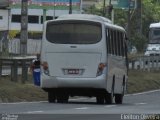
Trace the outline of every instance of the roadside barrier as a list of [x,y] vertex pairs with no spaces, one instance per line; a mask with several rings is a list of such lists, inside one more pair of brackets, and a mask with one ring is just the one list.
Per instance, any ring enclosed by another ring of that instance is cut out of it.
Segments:
[[3,67],[6,67],[11,69],[11,81],[13,81],[17,82],[18,80],[18,68],[21,68],[22,70],[21,76],[22,74],[21,82],[24,83],[25,83],[26,80],[28,80],[28,69],[31,64],[32,60],[37,57],[35,56],[23,56],[21,57],[1,57],[0,60],[0,78],[2,77],[2,73]]
[[159,71],[160,69],[160,55],[156,56],[140,56],[129,60],[129,69],[136,70],[141,70],[150,72],[151,71]]

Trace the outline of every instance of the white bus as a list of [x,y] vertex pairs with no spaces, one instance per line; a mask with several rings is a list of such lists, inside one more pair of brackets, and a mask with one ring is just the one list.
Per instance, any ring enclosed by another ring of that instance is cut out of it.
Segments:
[[60,102],[58,103],[68,102],[70,96],[81,96],[96,97],[97,103],[100,104],[109,104],[113,103],[114,97],[117,104],[121,104],[123,100],[123,96],[125,91],[127,79],[127,62],[126,35],[125,30],[121,27],[112,24],[110,20],[99,16],[94,15],[78,14],[73,14],[71,15],[64,15],[55,20],[52,20],[45,22],[43,36],[41,54],[41,60],[42,64],[41,71],[42,71],[41,78],[41,88],[47,92],[48,92],[48,101],[51,102]]
[[160,23],[152,23],[151,25],[150,23],[149,32],[149,42],[147,46],[147,48],[145,52],[145,55],[148,56],[153,56],[160,55]]

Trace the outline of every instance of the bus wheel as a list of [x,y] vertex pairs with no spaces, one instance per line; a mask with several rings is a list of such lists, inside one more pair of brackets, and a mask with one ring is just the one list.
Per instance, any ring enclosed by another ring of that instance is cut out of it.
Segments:
[[63,90],[59,90],[61,91],[58,91],[57,96],[57,102],[60,103],[68,103],[69,96],[68,93]]
[[65,96],[58,95],[57,98],[57,102],[60,103],[68,103],[69,96],[67,95],[63,95]]
[[98,95],[96,98],[97,104],[104,104],[104,97],[102,95]]
[[121,94],[115,94],[115,103],[118,104],[122,104],[123,100],[123,95]]
[[56,100],[56,96],[54,92],[53,91],[49,91],[48,94],[48,102],[50,103],[54,103]]
[[122,104],[123,100],[123,98],[125,91],[125,78],[123,81],[122,92],[122,94],[115,94],[115,103],[118,104]]
[[113,103],[113,99],[114,95],[113,97],[113,92],[109,93],[107,93],[105,97],[105,103],[108,104],[112,104]]
[[123,102],[123,98],[125,91],[125,75],[123,78],[122,91],[122,93],[120,94],[115,94],[115,103],[118,104],[122,104]]
[[111,91],[111,93],[107,93],[105,96],[105,103],[108,104],[112,104],[113,103],[114,93],[114,89],[115,81],[115,77],[114,75],[113,79]]

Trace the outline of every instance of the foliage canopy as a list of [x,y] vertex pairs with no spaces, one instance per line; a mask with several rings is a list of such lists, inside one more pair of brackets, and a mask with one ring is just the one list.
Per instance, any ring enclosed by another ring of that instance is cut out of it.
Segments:
[[[139,19],[138,13],[137,9],[133,10],[131,10],[130,17],[130,25],[131,23],[130,30],[130,35],[131,35],[129,39],[131,44],[137,47],[137,48],[139,52],[143,52],[148,41],[148,38],[149,26],[151,23],[160,22],[160,0],[139,0],[136,2],[142,2],[141,6],[141,19]],[[127,28],[128,18],[128,10],[122,9],[114,9],[114,20],[115,24],[119,25],[125,28],[125,29]],[[96,5],[92,6],[85,10],[86,13],[101,15],[103,15],[103,0],[101,3],[101,8],[100,5]],[[142,30],[141,28],[142,33],[139,33],[139,29],[138,20],[141,20],[142,26]],[[105,17],[110,17],[110,16],[107,11],[107,6],[109,5],[106,5],[106,12]]]

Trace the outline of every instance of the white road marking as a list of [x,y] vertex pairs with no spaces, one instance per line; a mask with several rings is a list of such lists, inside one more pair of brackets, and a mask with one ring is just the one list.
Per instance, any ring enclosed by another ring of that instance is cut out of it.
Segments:
[[[153,90],[145,92],[137,93],[131,94],[127,94],[124,96],[133,96],[145,94],[156,92],[160,92],[160,89],[156,90]],[[46,103],[49,101],[36,101],[34,102],[22,102],[8,103],[0,103],[1,104],[23,104],[36,103]],[[82,100],[89,99],[91,98],[76,98],[74,99],[69,99],[72,100]],[[96,98],[92,98],[91,99],[95,99]]]
[[84,100],[90,99],[92,98],[82,97],[80,98],[74,98],[68,99],[73,101]]
[[109,108],[118,106],[116,105],[105,105],[107,106],[103,106]]
[[39,113],[43,113],[45,111],[29,111],[27,112],[23,112],[26,113],[30,114]]
[[133,103],[136,105],[146,105],[148,103]]
[[79,108],[74,108],[78,110],[82,110],[89,109],[89,107],[83,107]]
[[160,92],[160,89],[156,90],[154,90],[143,92],[140,93],[128,94],[124,96],[131,96],[136,95],[134,96],[138,95],[147,94],[155,92]]
[[0,103],[2,105],[9,104],[13,105],[11,104],[15,105],[14,104],[16,105],[17,104],[28,104],[37,103],[35,104],[42,103],[46,103],[48,101],[37,101],[33,102],[20,102],[8,103]]

